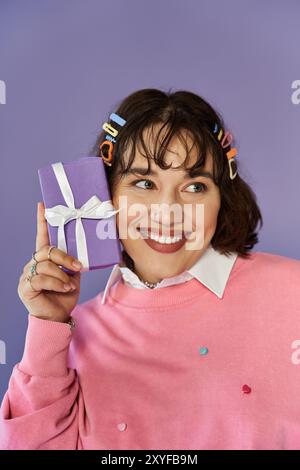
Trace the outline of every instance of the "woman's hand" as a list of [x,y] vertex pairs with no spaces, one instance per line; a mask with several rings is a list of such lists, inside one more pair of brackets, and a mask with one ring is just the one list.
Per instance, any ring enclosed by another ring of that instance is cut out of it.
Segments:
[[[79,268],[73,265],[73,262],[80,262],[56,247],[51,249],[49,261],[47,256],[50,244],[47,227],[47,222],[44,215],[45,208],[43,202],[39,202],[37,209],[37,224],[36,247],[35,259],[37,260],[36,271],[37,274],[33,275],[30,282],[26,279],[29,274],[30,267],[35,262],[32,258],[24,267],[23,272],[20,277],[18,287],[18,295],[30,314],[40,318],[54,321],[65,322],[69,320],[71,312],[77,304],[80,292],[80,273],[81,263]],[[69,275],[62,270],[60,266],[73,270],[74,274]]]

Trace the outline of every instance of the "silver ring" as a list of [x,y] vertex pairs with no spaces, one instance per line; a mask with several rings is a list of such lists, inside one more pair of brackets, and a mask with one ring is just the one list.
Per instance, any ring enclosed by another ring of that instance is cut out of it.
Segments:
[[38,290],[34,289],[31,283],[32,279],[32,276],[27,276],[26,279],[27,282],[29,282],[31,290],[35,291],[36,292],[40,292],[40,290]]
[[48,255],[47,256],[50,261],[50,254],[52,249],[57,247],[53,246],[55,245],[51,245],[48,250]]
[[32,254],[32,257],[35,262],[39,262],[38,261],[35,257],[35,256],[37,252],[38,251],[34,251]]

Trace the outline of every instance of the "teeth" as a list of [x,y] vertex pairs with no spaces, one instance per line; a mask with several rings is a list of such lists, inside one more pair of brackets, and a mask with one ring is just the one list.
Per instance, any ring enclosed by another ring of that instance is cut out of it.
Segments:
[[181,240],[181,237],[167,237],[163,236],[159,237],[160,236],[150,234],[149,237],[160,243],[165,244],[169,244],[179,242],[177,241]]
[[148,237],[160,243],[164,244],[168,244],[175,243],[182,239],[183,238],[178,236],[176,237],[171,237],[159,236],[155,234],[150,233],[140,230],[142,231],[140,231],[143,237]]

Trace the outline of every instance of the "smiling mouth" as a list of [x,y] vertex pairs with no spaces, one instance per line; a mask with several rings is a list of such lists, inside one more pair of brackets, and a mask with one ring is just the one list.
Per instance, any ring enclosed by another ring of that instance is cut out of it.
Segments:
[[161,245],[175,245],[184,243],[189,235],[192,233],[190,232],[189,231],[186,235],[184,232],[180,232],[170,231],[170,235],[164,235],[160,232],[149,229],[147,229],[142,227],[137,229],[141,234],[142,238],[146,240],[150,240],[155,242]]

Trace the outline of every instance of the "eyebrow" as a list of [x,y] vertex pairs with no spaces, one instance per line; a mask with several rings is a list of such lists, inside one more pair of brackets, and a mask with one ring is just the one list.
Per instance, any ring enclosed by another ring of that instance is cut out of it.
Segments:
[[[144,168],[140,168],[134,167],[136,168],[129,168],[123,175],[136,174],[144,176],[148,175],[157,176],[159,176],[157,172],[151,169]],[[185,179],[193,178],[199,176],[203,176],[208,178],[214,181],[213,176],[210,172],[204,171],[200,168],[199,168],[192,171],[187,171],[184,176],[184,180]]]

